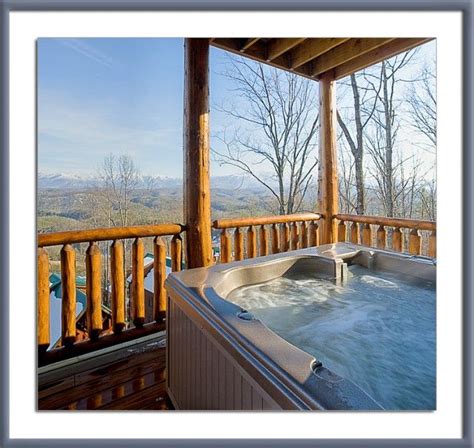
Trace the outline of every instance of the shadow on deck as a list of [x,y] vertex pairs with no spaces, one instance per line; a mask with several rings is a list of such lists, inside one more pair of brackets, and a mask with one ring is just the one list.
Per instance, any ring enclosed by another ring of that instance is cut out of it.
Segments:
[[155,334],[124,344],[42,368],[38,372],[38,410],[168,410],[173,408],[166,392],[164,335]]

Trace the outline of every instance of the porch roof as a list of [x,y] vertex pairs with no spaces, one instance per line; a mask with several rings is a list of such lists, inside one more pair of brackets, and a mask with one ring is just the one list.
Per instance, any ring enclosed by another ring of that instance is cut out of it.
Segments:
[[433,39],[428,37],[406,38],[380,37],[382,38],[210,38],[210,44],[215,47],[288,71],[298,74],[310,79],[317,80],[324,76],[330,79],[339,79],[422,44]]

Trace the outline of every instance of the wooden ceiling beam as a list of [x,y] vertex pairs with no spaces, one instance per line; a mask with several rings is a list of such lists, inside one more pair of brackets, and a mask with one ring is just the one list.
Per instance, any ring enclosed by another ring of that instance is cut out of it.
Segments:
[[295,47],[290,53],[291,63],[291,68],[295,69],[312,60],[343,43],[349,40],[349,38],[319,38],[315,39],[309,39],[305,42]]
[[259,38],[248,38],[243,45],[240,50],[241,52],[245,52],[247,50],[261,39]]
[[271,40],[268,44],[268,49],[267,62],[271,61],[277,58],[291,49],[302,42],[306,40],[306,38],[277,38]]
[[389,58],[432,40],[432,38],[398,38],[359,57],[355,58],[336,67],[332,70],[334,79],[340,79],[353,73],[368,67]]
[[331,69],[348,61],[371,51],[393,40],[393,38],[355,38],[349,40],[346,42],[323,54],[311,62],[311,68],[310,72],[311,76],[317,77],[322,73],[327,72]]

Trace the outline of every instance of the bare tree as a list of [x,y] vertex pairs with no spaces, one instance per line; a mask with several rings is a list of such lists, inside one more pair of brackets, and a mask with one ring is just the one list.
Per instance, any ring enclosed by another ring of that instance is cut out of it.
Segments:
[[[233,82],[235,95],[240,102],[239,107],[233,105],[220,107],[223,113],[237,121],[238,127],[234,128],[231,137],[226,131],[216,136],[220,144],[220,149],[212,148],[218,163],[235,167],[252,177],[269,191],[275,200],[279,214],[292,214],[300,209],[318,163],[315,152],[318,129],[317,97],[314,83],[294,74],[267,68],[263,65],[231,57],[230,68],[224,75]],[[270,171],[271,175],[265,175],[264,170]]]
[[423,147],[431,153],[435,153],[436,149],[437,119],[437,108],[435,91],[436,87],[436,73],[426,65],[422,72],[421,79],[415,82],[410,91],[408,99],[408,109],[411,119],[412,126],[426,138],[427,144]]
[[370,93],[371,89],[360,87],[355,74],[350,74],[350,85],[352,93],[355,132],[351,133],[350,126],[342,116],[339,110],[337,112],[337,119],[354,160],[354,164],[356,192],[356,196],[355,210],[358,215],[362,215],[366,212],[364,174],[364,130],[369,123],[375,110],[377,99],[382,83],[378,82],[378,90]]
[[371,155],[374,165],[373,176],[379,187],[379,197],[383,205],[385,216],[395,216],[395,205],[397,192],[395,186],[397,173],[400,163],[394,162],[395,146],[400,124],[397,113],[400,102],[395,95],[398,83],[400,82],[399,73],[410,61],[413,56],[414,52],[408,52],[391,59],[382,61],[379,72],[375,74],[366,74],[365,77],[369,87],[376,95],[377,104],[372,117],[372,132],[367,136],[368,150]]
[[124,155],[117,157],[111,153],[105,157],[101,166],[98,174],[102,184],[100,192],[107,205],[104,211],[107,215],[107,219],[110,225],[117,226],[127,226],[130,222],[130,217],[131,195],[133,191],[137,186],[139,179],[139,172],[133,160],[130,156]]

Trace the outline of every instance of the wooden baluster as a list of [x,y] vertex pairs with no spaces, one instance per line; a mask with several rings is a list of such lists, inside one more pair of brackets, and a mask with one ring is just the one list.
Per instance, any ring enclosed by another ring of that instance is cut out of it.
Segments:
[[308,243],[309,247],[314,247],[319,245],[319,226],[317,222],[315,221],[311,221],[308,230],[309,235],[308,236]]
[[409,253],[413,255],[420,255],[421,253],[421,238],[419,234],[417,229],[412,229],[412,230],[409,235]]
[[399,252],[403,252],[404,247],[403,242],[403,234],[400,229],[400,228],[397,227],[393,229],[392,236],[392,249],[395,251]]
[[281,226],[281,252],[286,252],[289,250],[290,242],[290,236],[289,227],[287,223],[283,223]]
[[171,268],[173,272],[177,272],[181,271],[182,267],[182,240],[181,235],[177,234],[172,237],[170,248],[171,256]]
[[264,256],[268,255],[268,232],[265,226],[263,224],[261,227],[260,225],[259,236],[260,241],[259,248],[259,254],[260,256]]
[[308,246],[308,226],[306,222],[304,221],[300,223],[301,235],[301,248],[307,248]]
[[133,243],[132,248],[132,312],[133,322],[136,327],[142,327],[145,320],[145,307],[144,284],[144,246],[143,242],[140,238],[136,238]]
[[381,249],[385,249],[386,245],[386,234],[385,227],[382,225],[380,225],[377,231],[377,248]]
[[227,263],[231,261],[231,241],[226,229],[222,229],[220,237],[220,259],[221,263]]
[[111,246],[111,271],[112,311],[112,324],[114,333],[120,333],[125,326],[125,296],[124,273],[124,250],[122,241],[114,240]]
[[257,253],[257,244],[256,233],[253,227],[254,226],[249,226],[247,232],[247,258],[252,258],[256,257]]
[[346,224],[345,222],[341,220],[339,223],[338,228],[338,242],[344,242],[346,241],[346,237],[347,231]]
[[65,244],[61,250],[61,277],[62,299],[62,344],[67,346],[71,345],[75,342],[76,334],[76,268],[75,249],[69,244]]
[[428,256],[434,258],[436,258],[436,230],[432,230],[429,236],[428,249]]
[[87,325],[89,336],[92,340],[97,340],[103,328],[102,323],[101,294],[102,294],[101,285],[101,250],[95,242],[91,242],[86,252],[86,286],[87,306],[86,310],[87,316]]
[[290,225],[290,229],[291,237],[290,244],[291,250],[297,250],[298,248],[299,237],[298,234],[298,230],[296,222],[291,222]]
[[358,244],[360,235],[359,234],[359,227],[358,223],[354,222],[352,222],[351,229],[351,242],[355,244]]
[[369,224],[365,224],[363,225],[362,226],[362,244],[365,246],[370,247],[372,244],[372,230],[370,225]]
[[163,239],[159,237],[155,237],[154,242],[154,294],[153,315],[153,319],[158,322],[161,321],[165,314],[167,306],[167,298],[165,286],[166,272],[166,245]]
[[235,260],[239,261],[244,259],[244,235],[242,231],[241,231],[239,227],[236,227],[234,233],[234,242]]
[[279,228],[277,224],[273,224],[272,227],[272,254],[276,254],[280,252],[279,246],[280,238]]
[[37,273],[37,282],[38,286],[37,297],[37,335],[38,351],[46,351],[50,343],[50,300],[49,277],[49,261],[48,252],[43,248],[38,248]]

